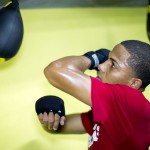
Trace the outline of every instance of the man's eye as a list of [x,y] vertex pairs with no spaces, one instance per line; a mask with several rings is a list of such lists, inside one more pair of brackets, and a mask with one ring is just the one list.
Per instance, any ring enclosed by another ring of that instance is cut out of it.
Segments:
[[114,68],[115,68],[115,63],[114,65],[113,61],[111,67]]

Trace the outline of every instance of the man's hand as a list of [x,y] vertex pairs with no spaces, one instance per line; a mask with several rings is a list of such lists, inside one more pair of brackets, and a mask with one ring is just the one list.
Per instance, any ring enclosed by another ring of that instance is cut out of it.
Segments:
[[39,115],[41,113],[43,114],[45,112],[50,113],[48,112],[53,112],[55,115],[56,113],[60,115],[58,116],[65,116],[65,112],[64,101],[60,98],[56,96],[50,95],[46,96],[44,96],[38,99],[35,104],[35,109],[37,114]]
[[104,48],[100,49],[96,51],[90,51],[84,54],[83,56],[84,56],[90,59],[91,63],[91,64],[89,68],[90,70],[94,69],[98,71],[98,65],[104,62],[108,59],[108,56],[110,51],[107,49],[102,49]]
[[60,125],[63,126],[65,122],[65,117],[64,116],[60,117],[57,113],[55,114],[52,112],[48,112],[50,113],[43,112],[45,113],[40,113],[38,116],[40,123],[44,125],[50,130],[54,130],[54,131],[58,130],[58,129]]
[[50,96],[45,96],[38,99],[35,104],[35,109],[39,119],[41,123],[42,124],[46,126],[50,130],[56,130],[60,127],[58,126],[62,126],[64,125],[65,117],[64,118],[65,114],[65,110],[64,103],[62,99],[56,96],[52,96],[52,95]]

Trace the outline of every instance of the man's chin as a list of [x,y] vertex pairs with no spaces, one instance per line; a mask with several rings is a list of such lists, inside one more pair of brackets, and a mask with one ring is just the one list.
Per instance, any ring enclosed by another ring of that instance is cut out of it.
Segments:
[[103,80],[101,78],[97,76],[96,78],[101,81]]

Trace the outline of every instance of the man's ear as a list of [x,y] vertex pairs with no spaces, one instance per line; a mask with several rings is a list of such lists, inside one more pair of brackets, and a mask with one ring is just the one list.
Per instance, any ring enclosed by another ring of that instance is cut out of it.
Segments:
[[138,90],[138,88],[139,90],[142,85],[142,80],[137,78],[132,78],[129,83],[129,86],[133,88]]

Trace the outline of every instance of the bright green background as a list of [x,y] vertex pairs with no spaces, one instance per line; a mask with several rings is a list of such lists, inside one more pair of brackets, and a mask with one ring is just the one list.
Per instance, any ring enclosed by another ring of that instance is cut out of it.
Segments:
[[[123,40],[132,39],[143,40],[141,41],[149,42],[146,34],[146,8],[93,8],[71,9],[48,9],[26,10],[21,10],[24,23],[24,29],[25,29],[23,42],[19,52],[14,58],[9,61],[0,64],[0,120],[1,118],[0,127],[0,150],[51,150],[49,149],[57,150],[87,150],[87,135],[51,135],[44,131],[37,119],[34,107],[35,101],[42,96],[50,94],[53,95],[57,95],[64,99],[66,107],[66,114],[70,113],[86,111],[90,108],[72,97],[54,88],[48,83],[43,74],[43,69],[53,60],[66,55],[79,55],[91,50],[95,50],[103,47],[111,49],[117,44]],[[150,98],[150,91],[148,87],[144,94]],[[96,72],[91,72],[93,76]]]

